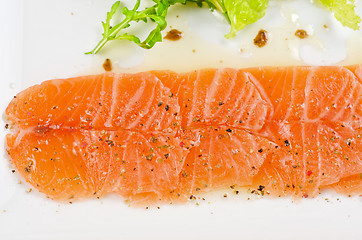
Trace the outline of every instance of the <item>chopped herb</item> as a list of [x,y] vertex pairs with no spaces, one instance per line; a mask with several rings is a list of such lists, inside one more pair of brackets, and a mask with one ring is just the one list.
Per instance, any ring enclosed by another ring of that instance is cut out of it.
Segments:
[[192,121],[195,122],[200,122],[200,119],[196,117],[195,118],[194,117]]
[[31,161],[29,161],[27,166],[24,168],[25,172],[29,174],[30,172],[31,174],[31,168],[33,164],[33,162]]
[[31,168],[27,166],[24,168],[24,169],[26,173],[29,173],[27,174],[31,173]]
[[110,140],[105,140],[106,143],[112,147],[114,146],[114,142]]

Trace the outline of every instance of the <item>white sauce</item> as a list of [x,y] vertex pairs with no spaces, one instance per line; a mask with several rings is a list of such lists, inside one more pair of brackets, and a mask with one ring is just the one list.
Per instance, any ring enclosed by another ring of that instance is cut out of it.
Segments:
[[[354,31],[344,27],[326,10],[308,1],[271,1],[270,6],[264,18],[240,31],[234,39],[230,40],[223,38],[230,28],[221,15],[211,12],[206,8],[175,6],[169,12],[168,19],[168,26],[163,35],[171,29],[178,29],[183,33],[183,37],[177,41],[163,40],[162,44],[158,43],[150,50],[141,49],[133,44],[123,41],[112,43],[103,50],[100,55],[102,60],[107,57],[112,60],[115,71],[128,72],[133,72],[157,69],[170,69],[176,71],[188,71],[195,69],[212,67],[217,68],[227,67],[240,68],[260,66],[307,65],[344,65],[362,63],[361,49],[362,43],[362,36],[361,31]],[[261,48],[254,45],[253,40],[260,29],[265,29],[268,33],[269,39],[267,44]],[[308,37],[304,39],[296,38],[295,33],[299,28],[307,31]]]

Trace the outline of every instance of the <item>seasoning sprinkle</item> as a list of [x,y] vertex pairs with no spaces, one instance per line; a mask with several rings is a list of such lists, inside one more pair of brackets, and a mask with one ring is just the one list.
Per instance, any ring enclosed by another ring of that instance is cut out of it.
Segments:
[[146,156],[146,160],[151,161],[153,157],[153,154],[148,155]]
[[33,164],[33,162],[31,161],[29,161],[28,165],[24,168],[25,172],[29,174],[30,172],[31,174],[31,168]]

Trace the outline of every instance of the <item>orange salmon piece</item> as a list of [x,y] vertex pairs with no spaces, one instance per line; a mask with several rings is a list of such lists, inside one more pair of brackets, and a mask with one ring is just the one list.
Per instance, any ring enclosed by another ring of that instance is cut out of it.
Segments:
[[[74,128],[100,130],[131,129],[145,131],[157,131],[161,129],[170,132],[177,130],[180,123],[179,108],[177,96],[180,84],[175,73],[168,72],[158,73],[147,72],[139,74],[121,74],[107,73],[100,75],[47,81],[41,84],[29,88],[17,95],[9,105],[6,111],[8,119],[21,128],[32,126],[59,128]],[[163,79],[166,85],[156,76],[158,75]]]
[[204,192],[208,192],[211,189],[221,189],[232,185],[243,186],[250,186],[266,158],[275,150],[275,144],[262,137],[256,136],[244,130],[240,130],[232,128],[220,127],[209,127],[201,130],[192,130],[185,135],[198,135],[198,142],[197,146],[191,148],[187,156],[180,175],[180,194],[186,197]]
[[324,188],[331,188],[337,192],[341,194],[344,194],[352,196],[353,195],[360,195],[361,197],[362,191],[362,174],[355,174],[357,175],[353,175],[346,178],[341,179],[338,183],[333,184],[326,187]]
[[100,75],[48,81],[24,90],[13,99],[6,110],[7,118],[13,123],[15,132],[7,136],[7,149],[13,162],[25,179],[40,191],[55,199],[63,200],[105,196],[110,193],[118,193],[134,202],[151,203],[157,201],[183,201],[194,195],[235,185],[261,188],[274,196],[314,197],[324,188],[332,188],[343,194],[361,194],[362,152],[361,140],[362,128],[362,68],[358,65],[346,67],[267,67],[244,69],[207,69],[178,74],[170,71],[155,71],[132,74],[120,74],[108,73]]
[[67,200],[95,196],[99,197],[114,192],[130,198],[139,194],[154,193],[157,198],[162,198],[173,189],[177,188],[178,179],[187,151],[181,147],[179,139],[151,133],[145,134],[129,131],[113,131],[73,130],[64,129],[60,130],[51,130],[45,134],[32,131],[22,132],[16,135],[7,135],[7,147],[14,164],[24,178],[40,191],[57,200]]

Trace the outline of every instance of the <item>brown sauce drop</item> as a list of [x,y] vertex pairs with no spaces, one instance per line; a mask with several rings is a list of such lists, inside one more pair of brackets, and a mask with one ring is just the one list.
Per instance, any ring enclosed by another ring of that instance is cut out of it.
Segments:
[[180,30],[175,29],[171,29],[166,35],[164,38],[165,39],[173,41],[177,41],[177,40],[181,39],[182,35],[182,32],[178,31]]
[[295,32],[295,36],[300,37],[298,38],[303,39],[309,36],[308,35],[308,34],[305,30],[299,29]]
[[259,31],[257,35],[254,39],[254,44],[257,46],[261,48],[261,47],[265,46],[268,40],[268,35],[267,31],[262,29],[262,30]]
[[107,71],[112,71],[112,65],[111,60],[107,58],[104,63],[103,66],[104,70]]

